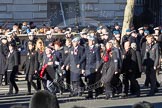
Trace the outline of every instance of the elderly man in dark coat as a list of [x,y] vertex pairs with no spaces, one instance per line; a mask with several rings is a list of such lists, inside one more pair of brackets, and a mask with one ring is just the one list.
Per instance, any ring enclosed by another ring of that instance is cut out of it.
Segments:
[[129,41],[125,42],[124,47],[123,61],[122,68],[123,79],[124,89],[124,95],[121,96],[125,96],[123,97],[128,96],[129,85],[129,81],[130,81],[132,89],[135,91],[133,94],[134,95],[138,97],[140,96],[140,87],[136,79],[137,78],[136,74],[137,76],[137,73],[139,70],[137,58],[136,52],[130,47],[130,43]]
[[157,80],[156,76],[156,72],[159,62],[159,48],[158,44],[155,43],[152,35],[148,35],[146,38],[147,42],[146,43],[146,49],[143,62],[143,66],[147,67],[146,68],[146,75],[148,78],[151,84],[151,89],[148,95],[151,96],[155,94],[155,92],[159,91],[157,90],[157,86],[156,82]]
[[100,63],[101,58],[100,53],[100,47],[95,45],[95,37],[93,36],[89,36],[88,39],[88,45],[85,49],[85,53],[83,55],[81,59],[78,63],[77,67],[80,67],[82,63],[86,62],[84,63],[86,63],[85,68],[85,74],[87,79],[88,89],[88,96],[85,98],[90,99],[94,98],[93,97],[93,90],[94,88],[96,93],[95,96],[98,96],[99,91],[98,90],[98,89],[92,87],[94,87],[93,85],[95,82],[96,77],[96,73],[98,70]]
[[73,46],[70,50],[69,54],[65,61],[64,66],[67,66],[67,69],[70,65],[70,76],[72,87],[71,97],[72,96],[81,95],[80,92],[81,92],[80,87],[80,80],[81,70],[83,70],[84,64],[82,64],[80,68],[77,68],[77,65],[81,59],[84,53],[84,49],[83,47],[79,45],[80,38],[78,37],[77,37],[73,39],[72,42]]

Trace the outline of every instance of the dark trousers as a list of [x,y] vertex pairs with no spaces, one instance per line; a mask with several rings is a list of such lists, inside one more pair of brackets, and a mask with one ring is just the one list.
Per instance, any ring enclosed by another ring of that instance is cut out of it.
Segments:
[[33,75],[27,75],[27,81],[28,93],[31,93],[31,87],[32,85],[34,89],[37,90],[38,90],[36,85],[33,81]]
[[95,90],[95,95],[97,96],[98,95],[100,90],[98,90],[102,88],[98,88],[95,84],[96,80],[96,73],[91,73],[91,74],[87,76],[87,81],[88,89],[87,87],[88,91],[88,97],[93,97],[93,90]]
[[[146,72],[146,77],[144,85],[148,87],[151,82],[150,81],[150,77],[149,73]],[[158,81],[156,81],[156,86],[159,87],[160,87],[160,85]]]
[[42,83],[44,90],[48,90],[47,85],[47,80],[46,79],[42,79]]
[[111,97],[109,96],[113,94],[112,93],[111,82],[109,82],[104,85],[105,87],[105,93],[106,97]]
[[122,92],[122,83],[119,77],[120,75],[121,74],[117,74],[115,75],[114,75],[111,81],[111,85],[113,94],[116,94],[114,93],[118,94]]
[[139,95],[140,93],[140,87],[137,80],[136,79],[135,74],[131,72],[123,74],[123,81],[124,87],[123,85],[124,89],[123,87],[124,91],[124,92],[127,96],[128,95],[129,85],[129,80],[132,88],[130,89],[134,89],[132,90],[137,91],[133,94]]
[[80,86],[80,82],[78,81],[73,81],[71,82],[72,86],[71,89],[71,93],[74,95],[78,95],[81,91]]
[[5,85],[8,85],[9,81],[8,83],[8,79],[9,75],[8,77],[7,72],[5,72],[5,75],[4,79]]
[[39,79],[37,79],[37,89],[40,90],[41,90],[41,80]]
[[2,76],[0,73],[0,85],[2,85],[3,74]]
[[7,71],[7,77],[8,75],[7,80],[9,84],[9,93],[13,93],[13,87],[14,87],[16,92],[18,92],[18,87],[16,83],[15,82],[15,72],[11,71]]
[[150,83],[151,87],[150,94],[153,95],[157,89],[157,86],[156,82],[157,84],[156,71],[152,68],[148,68],[150,69],[146,69],[146,74],[148,78],[149,80],[150,78]]
[[65,75],[66,81],[66,83],[70,85],[70,70],[66,71],[66,77]]

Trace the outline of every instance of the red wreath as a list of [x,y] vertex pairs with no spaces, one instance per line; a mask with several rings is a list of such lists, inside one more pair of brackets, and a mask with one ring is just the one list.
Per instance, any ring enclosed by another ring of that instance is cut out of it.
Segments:
[[[45,64],[42,68],[40,73],[40,77],[43,78],[44,73],[46,68],[47,68],[48,64]],[[52,61],[53,57],[52,54],[49,58],[49,61]]]

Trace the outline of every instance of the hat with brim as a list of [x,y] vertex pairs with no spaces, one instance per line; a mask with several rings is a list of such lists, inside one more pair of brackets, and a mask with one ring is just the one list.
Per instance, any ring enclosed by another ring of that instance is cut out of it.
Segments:
[[93,36],[88,36],[88,38],[86,39],[93,41],[95,40],[95,37]]
[[108,35],[110,33],[106,32],[104,33],[102,34],[104,35]]
[[79,33],[82,34],[87,34],[88,33],[88,29],[86,28],[85,28]]
[[101,36],[108,35],[110,33],[106,32],[101,34],[99,35]]
[[81,32],[79,33],[81,34],[87,34],[87,32],[83,32],[85,31]]
[[8,35],[12,35],[13,34],[12,30],[11,32],[8,32]]
[[29,32],[28,35],[29,36],[33,36],[35,34],[33,32]]
[[132,30],[131,33],[137,33],[136,30]]
[[79,37],[75,37],[72,41],[73,42],[79,42],[80,40],[80,38]]
[[46,35],[50,35],[52,32],[51,31],[47,31],[46,34]]
[[16,32],[15,28],[13,31],[12,29],[12,33]]
[[4,35],[3,34],[0,38],[2,41],[3,39],[7,40],[7,37]]
[[160,28],[159,27],[155,27],[154,30],[160,30]]
[[139,30],[144,30],[144,27],[140,27],[140,28],[137,29]]
[[63,34],[70,34],[72,32],[69,31],[67,31]]

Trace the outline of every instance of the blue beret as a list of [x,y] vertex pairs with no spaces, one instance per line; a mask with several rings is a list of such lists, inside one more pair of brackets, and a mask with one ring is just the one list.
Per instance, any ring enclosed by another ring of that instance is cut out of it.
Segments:
[[131,30],[129,29],[127,29],[126,32],[131,32]]
[[102,29],[98,27],[97,30],[98,30]]
[[151,33],[147,30],[146,30],[143,32],[149,34]]
[[114,36],[115,35],[120,34],[119,31],[115,30],[117,31],[113,31]]

